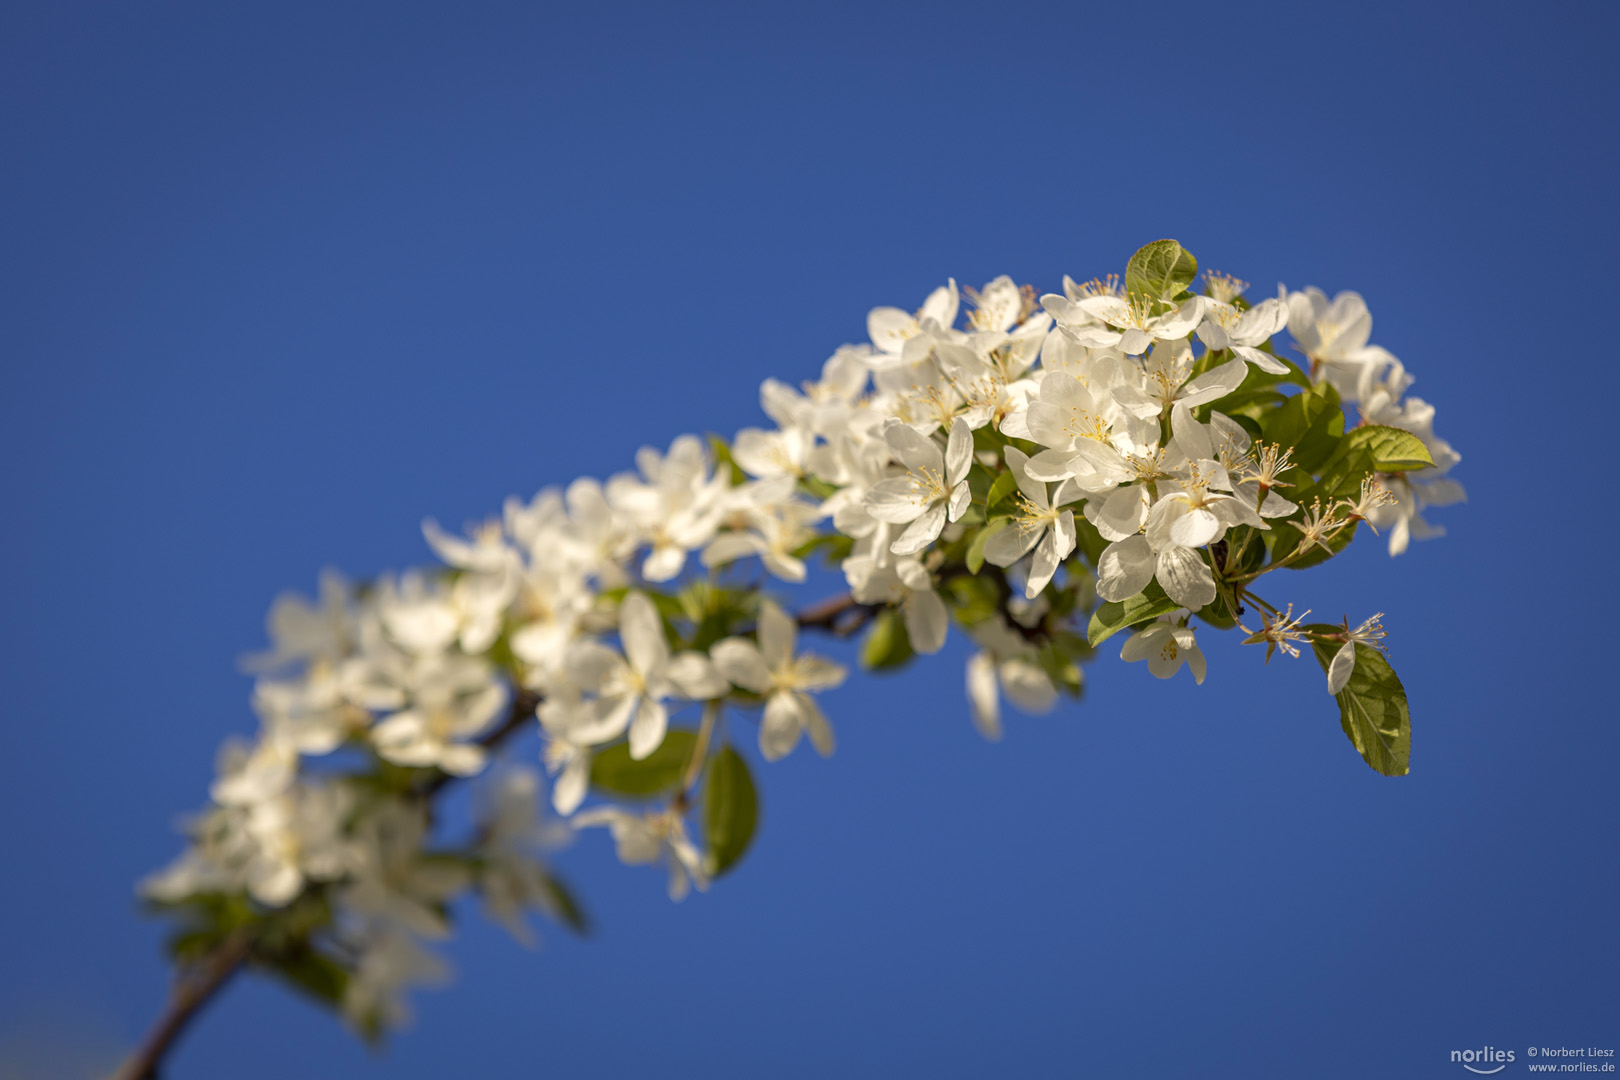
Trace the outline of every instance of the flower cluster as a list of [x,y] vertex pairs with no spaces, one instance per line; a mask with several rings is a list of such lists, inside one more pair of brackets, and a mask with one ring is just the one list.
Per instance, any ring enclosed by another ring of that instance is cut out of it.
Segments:
[[[1257,608],[1264,621],[1246,640],[1297,657],[1305,644],[1321,662],[1357,750],[1380,773],[1406,771],[1406,697],[1385,659],[1378,616],[1356,627],[1305,623],[1257,596],[1256,581],[1277,569],[1311,567],[1341,552],[1361,526],[1385,530],[1391,555],[1438,530],[1421,515],[1464,496],[1448,472],[1458,461],[1396,357],[1369,342],[1371,319],[1360,295],[1286,290],[1252,303],[1239,280],[1206,273],[1172,240],[1137,251],[1125,271],[1041,296],[1003,276],[974,291],[948,281],[914,311],[881,306],[868,316],[869,343],[840,347],[811,382],[764,381],[760,404],[774,425],[638,451],[635,471],[508,500],[501,514],[454,536],[428,520],[423,532],[443,566],[355,586],[328,575],[316,601],[279,598],[269,616],[270,652],[251,658],[258,739],[223,751],[210,807],[191,823],[189,850],[143,888],[149,898],[187,913],[186,949],[214,949],[247,933],[253,961],[323,991],[367,1031],[399,1023],[403,985],[443,977],[444,963],[421,944],[446,935],[451,901],[473,888],[493,916],[527,940],[526,908],[577,924],[579,907],[543,859],[578,827],[606,826],[626,864],[663,864],[676,899],[724,874],[753,839],[757,795],[748,764],[727,734],[752,721],[763,760],[787,757],[805,737],[822,756],[834,752],[834,728],[816,698],[845,681],[845,667],[799,648],[801,630],[865,635],[862,662],[881,670],[945,648],[953,622],[972,644],[965,671],[972,720],[988,738],[1002,735],[1001,697],[1034,713],[1081,689],[1080,667],[1106,637],[1130,630],[1121,655],[1168,679],[1186,665],[1200,684],[1207,674],[1194,623],[1226,630]],[[472,835],[452,844],[434,827],[433,798],[446,783],[491,774]],[[766,593],[806,582],[817,559],[842,572],[848,596],[792,614]],[[547,817],[540,775],[522,767],[489,768],[507,735],[537,729],[551,780]]]

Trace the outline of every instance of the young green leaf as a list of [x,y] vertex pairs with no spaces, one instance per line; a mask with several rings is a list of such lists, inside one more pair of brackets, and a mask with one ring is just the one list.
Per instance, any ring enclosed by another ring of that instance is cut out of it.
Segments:
[[1188,288],[1197,275],[1197,260],[1175,240],[1165,239],[1152,242],[1139,249],[1128,261],[1125,283],[1127,293],[1155,300],[1168,300]]
[[1328,465],[1342,456],[1352,456],[1358,451],[1367,453],[1376,471],[1387,472],[1409,471],[1433,466],[1434,462],[1426,446],[1416,435],[1402,429],[1379,425],[1366,425],[1351,430],[1340,443]]
[[[1369,766],[1385,776],[1403,776],[1409,773],[1410,745],[1410,720],[1408,702],[1403,686],[1381,651],[1361,644],[1351,644],[1356,650],[1354,670],[1343,691],[1335,696],[1341,712],[1341,725],[1346,735]],[[1312,642],[1315,655],[1326,674],[1334,657],[1343,646],[1341,642],[1316,640]],[[1326,624],[1313,624],[1305,628],[1320,633],[1339,633],[1342,628]]]
[[914,654],[901,613],[896,609],[888,608],[878,614],[863,644],[861,658],[863,666],[874,671],[891,670],[902,666],[913,658]]
[[1124,601],[1104,603],[1093,612],[1088,629],[1088,641],[1094,647],[1118,632],[1176,610],[1180,605],[1167,597],[1156,582],[1151,582],[1144,591]]
[[1266,441],[1293,448],[1293,461],[1306,470],[1316,470],[1336,452],[1344,426],[1344,417],[1338,394],[1330,384],[1325,383],[1286,399],[1281,406],[1264,419],[1263,425]]
[[716,876],[723,874],[739,860],[746,851],[756,830],[758,813],[757,793],[745,760],[731,746],[726,746],[716,755],[710,768],[705,793],[705,829],[711,873]]
[[998,475],[988,492],[986,498],[986,504],[987,512],[992,512],[1001,504],[1012,498],[1017,490],[1017,480],[1013,473],[1009,470]]
[[1010,518],[1000,517],[989,521],[978,531],[970,545],[964,559],[965,565],[971,574],[977,575],[984,565],[986,545],[993,537],[1009,524]]

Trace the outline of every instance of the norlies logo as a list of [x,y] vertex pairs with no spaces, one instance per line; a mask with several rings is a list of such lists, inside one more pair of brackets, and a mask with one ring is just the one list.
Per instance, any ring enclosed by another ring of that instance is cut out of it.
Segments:
[[1499,1050],[1493,1047],[1487,1046],[1480,1049],[1456,1050],[1451,1051],[1451,1061],[1460,1063],[1471,1072],[1482,1075],[1489,1075],[1500,1072],[1506,1068],[1506,1064],[1516,1060],[1513,1050]]

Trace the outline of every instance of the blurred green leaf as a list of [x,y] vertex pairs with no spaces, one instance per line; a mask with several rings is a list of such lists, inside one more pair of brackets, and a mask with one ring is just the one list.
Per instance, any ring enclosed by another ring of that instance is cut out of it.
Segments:
[[953,577],[944,583],[944,590],[951,599],[950,608],[957,621],[963,626],[970,628],[994,616],[999,608],[1000,594],[992,575],[987,574],[982,576],[965,576]]
[[710,433],[707,437],[708,442],[715,459],[717,470],[722,469],[727,470],[732,487],[747,482],[747,475],[735,462],[728,442],[717,434]]
[[590,925],[588,917],[570,887],[562,879],[547,871],[542,880],[548,896],[547,910],[554,918],[576,934],[583,936],[589,933]]
[[334,1008],[340,1008],[352,973],[340,962],[311,946],[307,946],[290,950],[271,958],[256,958],[257,965],[273,974],[301,993]]
[[757,829],[758,807],[757,792],[746,762],[731,746],[724,746],[715,757],[710,767],[705,790],[704,823],[709,855],[711,873],[718,876],[729,870],[746,852]]
[[863,666],[874,671],[892,670],[902,666],[912,659],[914,654],[902,616],[898,609],[888,608],[877,614],[863,643],[861,658]]
[[681,782],[696,746],[696,735],[689,730],[675,729],[667,732],[663,743],[645,759],[637,762],[630,757],[628,744],[623,742],[612,745],[594,755],[591,762],[590,784],[600,790],[617,795],[642,798],[652,797],[674,790]]
[[987,522],[975,535],[964,558],[964,564],[971,574],[977,575],[984,565],[986,544],[998,533],[1010,523],[1010,518],[998,517]]
[[1094,654],[1094,649],[1086,640],[1078,635],[1066,630],[1050,631],[1037,654],[1037,661],[1052,681],[1055,687],[1074,698],[1080,697],[1083,689],[1083,678],[1080,666]]
[[794,549],[791,553],[796,558],[807,561],[818,551],[822,553],[825,563],[830,567],[837,567],[847,558],[852,550],[854,542],[854,538],[838,533],[828,533],[817,536]]

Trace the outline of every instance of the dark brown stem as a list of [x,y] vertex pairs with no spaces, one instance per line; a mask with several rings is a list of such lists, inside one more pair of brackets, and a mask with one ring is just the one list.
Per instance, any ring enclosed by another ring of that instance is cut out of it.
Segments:
[[202,1009],[243,966],[249,954],[251,939],[244,934],[229,939],[220,949],[206,957],[191,971],[183,973],[173,989],[168,1004],[147,1036],[115,1074],[113,1080],[155,1080],[160,1062]]
[[823,630],[841,637],[847,637],[857,632],[875,617],[883,606],[858,602],[850,593],[824,600],[803,610],[797,617],[799,628]]

